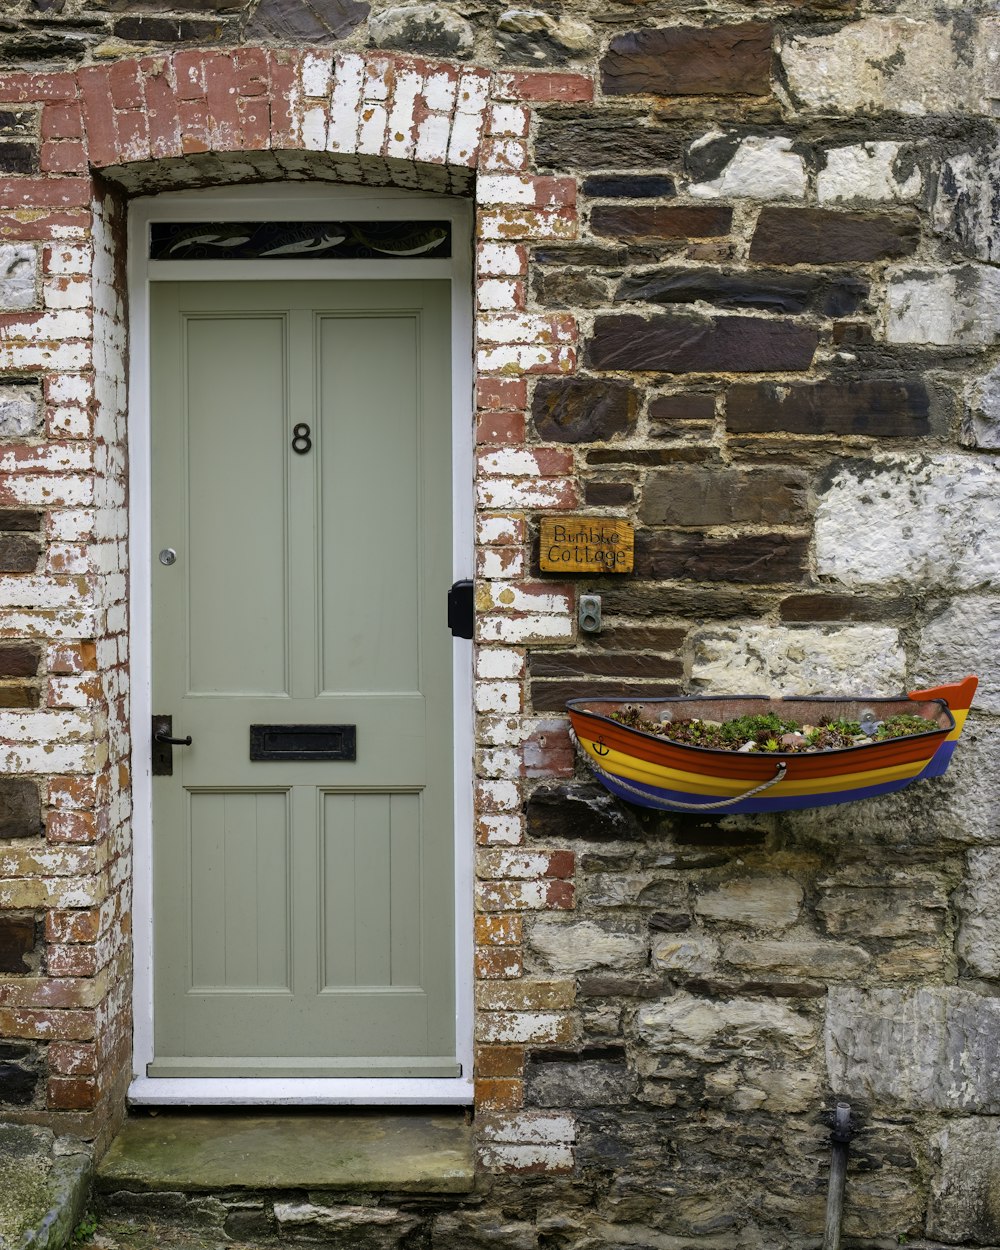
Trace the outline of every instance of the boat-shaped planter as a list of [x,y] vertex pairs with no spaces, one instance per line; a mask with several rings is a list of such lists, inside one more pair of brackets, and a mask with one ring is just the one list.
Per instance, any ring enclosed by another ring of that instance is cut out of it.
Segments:
[[[974,675],[964,680],[891,698],[718,696],[647,700],[575,699],[567,703],[573,738],[593,772],[612,793],[631,803],[664,811],[717,811],[727,813],[765,813],[833,805],[894,792],[916,780],[937,777],[946,772],[979,681]],[[611,715],[626,705],[640,709],[644,718],[655,722],[683,717],[718,721],[773,712],[782,717],[813,725],[823,718],[860,721],[873,713],[877,720],[904,713],[927,719],[928,731],[854,746],[807,752],[742,752],[684,744],[616,722]]]

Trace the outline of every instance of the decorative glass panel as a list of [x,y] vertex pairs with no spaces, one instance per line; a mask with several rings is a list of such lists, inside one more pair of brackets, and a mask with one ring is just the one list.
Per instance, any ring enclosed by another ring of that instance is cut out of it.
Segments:
[[417,221],[339,222],[319,221],[297,222],[155,223],[151,225],[150,260],[258,259],[364,259],[447,258],[451,256],[451,227],[449,221]]

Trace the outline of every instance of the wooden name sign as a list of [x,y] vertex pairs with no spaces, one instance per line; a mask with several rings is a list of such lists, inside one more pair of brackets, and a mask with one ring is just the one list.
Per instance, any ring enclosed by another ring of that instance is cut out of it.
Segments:
[[545,572],[602,574],[607,573],[625,574],[633,571],[634,553],[634,525],[630,522],[608,517],[569,516],[556,517],[546,516],[541,519],[540,540],[540,569]]

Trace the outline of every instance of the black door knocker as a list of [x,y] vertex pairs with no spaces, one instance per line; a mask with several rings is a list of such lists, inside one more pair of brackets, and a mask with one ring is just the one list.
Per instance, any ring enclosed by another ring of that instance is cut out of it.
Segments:
[[310,425],[304,423],[298,423],[293,428],[292,450],[298,454],[306,454],[311,450],[312,446]]

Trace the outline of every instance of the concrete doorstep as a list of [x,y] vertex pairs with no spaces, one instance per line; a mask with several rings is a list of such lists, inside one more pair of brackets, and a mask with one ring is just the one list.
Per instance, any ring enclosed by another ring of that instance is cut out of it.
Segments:
[[93,1244],[97,1250],[197,1250],[222,1244],[229,1250],[276,1242],[302,1242],[347,1250],[391,1250],[473,1190],[475,1173],[471,1128],[462,1113],[371,1110],[260,1112],[160,1112],[133,1115],[97,1169],[94,1201],[101,1220]]

